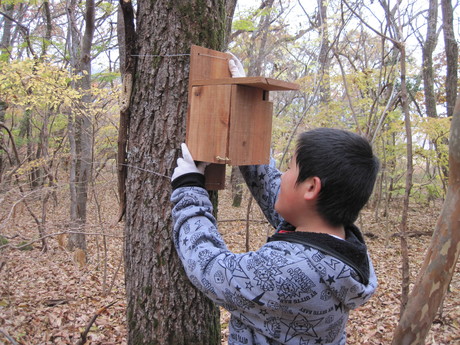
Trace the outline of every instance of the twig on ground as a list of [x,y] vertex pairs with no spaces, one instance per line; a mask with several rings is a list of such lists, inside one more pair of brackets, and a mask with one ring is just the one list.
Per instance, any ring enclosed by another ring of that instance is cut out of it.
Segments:
[[400,236],[412,237],[431,236],[433,235],[433,231],[429,230],[431,231],[416,231],[408,232],[405,234],[399,233],[401,232],[395,233],[391,236],[393,237],[402,237]]
[[0,246],[0,250],[4,248],[9,247],[15,249],[20,249],[28,246],[45,238],[50,237],[51,237],[63,234],[81,234],[95,236],[101,236],[101,235],[109,237],[117,238],[121,239],[125,237],[121,235],[115,235],[96,233],[81,232],[73,231],[63,231],[65,232],[61,232],[49,234],[45,235],[21,245],[17,246],[9,244],[7,244]]
[[110,285],[108,289],[103,289],[103,295],[105,296],[109,295],[115,283],[116,278],[119,271],[124,261],[123,254],[120,258],[117,268],[114,274]]
[[0,333],[2,333],[8,341],[14,345],[19,345],[7,332],[1,329],[0,328]]
[[93,324],[96,320],[98,316],[108,309],[110,307],[117,303],[117,300],[108,305],[101,308],[96,312],[90,321],[87,325],[85,331],[81,333],[81,337],[79,341],[78,340],[77,345],[84,345],[86,342],[88,334]]

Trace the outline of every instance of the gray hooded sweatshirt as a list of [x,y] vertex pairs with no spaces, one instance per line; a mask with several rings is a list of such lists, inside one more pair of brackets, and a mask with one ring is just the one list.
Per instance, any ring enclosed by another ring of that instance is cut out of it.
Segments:
[[274,206],[279,188],[281,172],[269,165],[240,167],[246,182],[265,215],[277,232],[259,250],[238,254],[229,251],[217,229],[216,221],[212,214],[212,206],[207,193],[203,186],[203,176],[199,174],[186,174],[173,181],[173,191],[171,199],[173,203],[174,243],[187,275],[191,282],[217,304],[227,309],[231,314],[229,329],[229,345],[262,345],[289,344],[301,345],[320,344],[346,344],[345,328],[350,310],[358,307],[366,302],[374,292],[377,285],[376,276],[361,233],[356,226],[346,226],[346,239],[342,240],[326,234],[297,232],[276,213]]

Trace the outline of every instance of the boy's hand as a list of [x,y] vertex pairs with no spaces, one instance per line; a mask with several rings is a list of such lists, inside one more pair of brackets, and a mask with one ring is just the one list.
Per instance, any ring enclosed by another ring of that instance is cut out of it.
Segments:
[[173,181],[180,176],[190,173],[197,173],[204,174],[205,167],[210,163],[200,162],[195,163],[186,144],[182,142],[181,146],[182,154],[183,158],[177,158],[177,166],[174,171],[171,180]]
[[228,52],[232,57],[229,61],[228,66],[229,64],[229,69],[233,78],[241,77],[245,77],[246,75],[243,66],[241,62],[235,55],[230,52]]

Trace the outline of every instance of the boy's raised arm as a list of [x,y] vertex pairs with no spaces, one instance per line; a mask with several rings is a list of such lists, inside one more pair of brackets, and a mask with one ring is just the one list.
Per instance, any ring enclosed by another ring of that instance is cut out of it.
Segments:
[[275,162],[272,158],[269,165],[260,165],[240,166],[240,170],[251,193],[263,212],[267,219],[273,227],[277,228],[280,223],[283,219],[281,217],[275,210],[275,204],[279,190],[281,173],[275,166]]

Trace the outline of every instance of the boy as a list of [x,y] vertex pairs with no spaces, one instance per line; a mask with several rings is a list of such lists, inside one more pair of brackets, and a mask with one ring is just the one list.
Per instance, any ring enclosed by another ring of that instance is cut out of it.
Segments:
[[248,186],[268,220],[276,230],[265,245],[255,252],[235,254],[228,250],[218,231],[207,192],[204,188],[204,163],[195,164],[185,144],[182,145],[183,158],[178,158],[178,165],[172,177],[172,193],[175,246],[189,278],[193,284],[215,302],[231,312],[229,344],[258,344],[262,345],[287,344],[345,344],[346,338],[345,328],[349,311],[365,303],[374,292],[377,284],[374,269],[369,259],[363,238],[358,228],[353,224],[371,194],[378,170],[378,162],[368,142],[356,134],[341,130],[321,128],[303,133],[299,137],[295,153],[287,171],[282,175],[273,165],[245,166],[240,168]]

